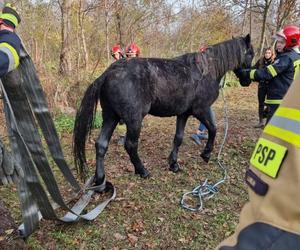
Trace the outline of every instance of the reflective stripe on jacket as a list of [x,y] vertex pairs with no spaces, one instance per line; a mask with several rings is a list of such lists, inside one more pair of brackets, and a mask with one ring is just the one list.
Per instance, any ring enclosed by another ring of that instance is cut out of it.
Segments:
[[13,70],[18,67],[19,63],[19,58],[20,48],[21,42],[19,37],[13,32],[12,32],[5,30],[1,30],[0,33],[0,77]]
[[300,90],[300,74],[296,81],[292,84],[281,105],[276,111],[274,115],[264,129],[262,134],[257,143],[250,161],[251,165],[246,174],[246,182],[249,187],[249,202],[244,206],[240,215],[240,220],[234,235],[223,241],[217,248],[223,250],[252,249],[259,250],[276,249],[298,249],[300,245],[300,201],[299,197],[300,183],[300,100],[299,96]]
[[280,100],[282,100],[296,76],[297,73],[300,69],[300,55],[293,50],[289,50],[283,53],[282,53],[277,56],[272,64],[263,69],[251,70],[250,75],[251,80],[261,81],[262,80],[269,80],[266,104],[280,104]]

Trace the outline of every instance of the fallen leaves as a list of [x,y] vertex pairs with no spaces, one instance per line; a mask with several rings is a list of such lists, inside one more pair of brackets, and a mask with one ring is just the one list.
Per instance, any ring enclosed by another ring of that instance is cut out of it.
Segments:
[[[216,145],[212,155],[212,162],[206,165],[201,159],[199,155],[204,146],[198,147],[187,137],[196,130],[198,123],[195,119],[189,119],[186,130],[184,141],[179,151],[179,157],[178,161],[181,165],[182,171],[176,174],[168,171],[168,157],[171,149],[175,128],[175,118],[156,118],[148,116],[146,120],[149,126],[143,127],[139,147],[140,157],[151,174],[151,178],[142,179],[134,175],[134,169],[124,148],[116,144],[118,134],[114,135],[105,158],[105,169],[107,178],[115,185],[118,191],[116,200],[105,210],[104,214],[91,223],[79,223],[62,229],[52,224],[41,223],[41,229],[32,236],[33,241],[29,243],[29,247],[35,248],[44,247],[54,249],[96,249],[100,246],[104,249],[116,250],[137,249],[213,249],[217,243],[232,233],[239,216],[240,211],[247,198],[243,180],[245,168],[248,164],[252,146],[259,132],[252,129],[250,122],[256,115],[256,110],[253,106],[251,112],[247,109],[240,108],[254,100],[241,104],[240,99],[256,98],[256,90],[247,98],[246,90],[236,89],[230,96],[229,128],[228,137],[222,156],[225,164],[228,168],[228,178],[217,195],[206,203],[204,209],[201,213],[191,213],[179,208],[179,201],[182,194],[203,182],[207,177],[211,183],[222,177],[216,163],[216,156],[223,137],[222,107],[220,101],[214,106],[217,116],[218,131]],[[94,145],[91,144],[87,155],[90,174],[94,173],[95,160]],[[99,131],[95,130],[93,136],[97,136]],[[70,152],[66,155],[71,158]],[[53,237],[53,233],[59,236]],[[222,215],[220,220],[218,214]],[[236,104],[231,103],[236,100]],[[226,217],[228,213],[230,217]]]
[[145,226],[143,221],[141,220],[140,220],[133,222],[133,223],[131,227],[132,230],[136,232],[140,232],[144,231],[144,226]]
[[138,237],[133,234],[129,234],[127,235],[129,242],[133,245],[135,245],[138,241]]
[[5,233],[8,235],[12,234],[14,231],[14,229],[7,229],[9,230],[5,230]]
[[119,233],[115,233],[114,236],[115,239],[121,241],[121,240],[125,240],[126,238],[126,236],[122,235]]

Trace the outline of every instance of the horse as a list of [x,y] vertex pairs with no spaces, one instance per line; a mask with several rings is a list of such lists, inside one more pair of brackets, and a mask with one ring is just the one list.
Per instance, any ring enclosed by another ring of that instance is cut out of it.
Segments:
[[85,144],[91,130],[99,99],[101,105],[103,122],[101,131],[95,143],[96,153],[96,168],[94,178],[94,186],[105,186],[104,159],[113,131],[121,119],[126,125],[127,129],[125,144],[125,148],[135,169],[135,173],[144,178],[149,177],[149,172],[144,166],[138,154],[138,142],[143,118],[148,114],[161,117],[177,116],[176,125],[176,131],[171,152],[168,159],[170,170],[177,173],[180,169],[177,159],[178,151],[183,139],[184,130],[188,117],[192,115],[205,125],[208,131],[208,139],[201,156],[205,162],[209,161],[214,144],[216,133],[216,128],[210,115],[209,109],[219,95],[219,82],[228,70],[235,70],[242,67],[249,68],[254,54],[249,35],[243,37],[233,38],[227,41],[210,46],[203,52],[190,53],[170,59],[150,58],[140,58],[122,59],[111,64],[102,75],[98,78],[87,88],[76,115],[73,136],[73,152],[77,169],[79,173],[84,175],[86,171],[86,165]]

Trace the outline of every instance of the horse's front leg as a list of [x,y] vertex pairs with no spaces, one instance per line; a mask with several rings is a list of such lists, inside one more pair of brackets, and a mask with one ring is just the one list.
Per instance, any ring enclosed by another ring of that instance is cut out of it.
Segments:
[[177,159],[178,151],[183,139],[185,126],[188,118],[188,115],[179,115],[181,116],[177,116],[176,127],[176,133],[173,142],[173,147],[171,152],[169,156],[169,170],[173,171],[174,172],[178,172],[180,168],[179,169],[179,164],[177,163]]
[[125,121],[127,128],[126,138],[125,143],[125,148],[130,158],[130,159],[134,166],[135,170],[135,174],[136,174],[140,175],[143,179],[149,176],[149,172],[148,171],[144,166],[139,157],[138,152],[138,141],[141,129],[142,119],[138,120],[140,121],[135,120],[131,121]]
[[216,133],[216,129],[214,115],[212,110],[211,108],[200,117],[196,117],[204,124],[208,131],[208,139],[205,147],[202,153],[201,152],[201,156],[205,162],[208,162],[210,158],[212,150],[213,150]]
[[109,112],[102,112],[103,117],[103,121],[101,131],[99,136],[96,141],[95,145],[96,149],[96,168],[94,180],[95,184],[95,186],[99,186],[96,191],[100,192],[104,191],[106,186],[105,181],[104,158],[108,148],[108,145],[114,130],[118,122],[118,118],[112,114],[112,112],[109,113],[111,114],[106,114]]

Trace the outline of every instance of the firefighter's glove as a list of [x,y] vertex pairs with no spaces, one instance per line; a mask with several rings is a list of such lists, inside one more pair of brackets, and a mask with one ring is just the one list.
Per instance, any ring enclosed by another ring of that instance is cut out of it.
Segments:
[[5,185],[19,182],[19,179],[24,177],[24,173],[22,167],[14,161],[14,159],[12,155],[4,146],[0,141],[0,185]]
[[247,87],[251,84],[250,73],[250,69],[245,69],[239,68],[235,70],[234,71],[235,74],[238,78],[241,86],[246,87]]

